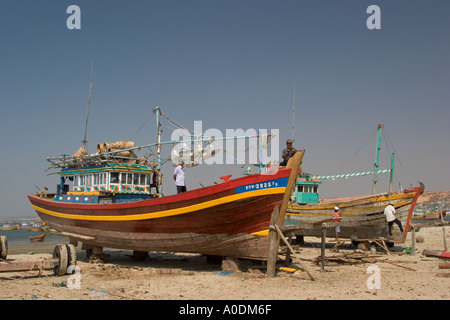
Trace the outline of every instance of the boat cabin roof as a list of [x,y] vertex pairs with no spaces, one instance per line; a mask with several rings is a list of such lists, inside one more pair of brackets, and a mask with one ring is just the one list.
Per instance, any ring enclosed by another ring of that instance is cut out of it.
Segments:
[[65,168],[58,172],[58,175],[65,176],[69,176],[83,174],[105,172],[116,172],[118,171],[123,172],[127,172],[144,173],[149,174],[153,172],[152,168],[143,165],[133,164],[109,164],[107,165],[101,165],[85,167],[77,167]]

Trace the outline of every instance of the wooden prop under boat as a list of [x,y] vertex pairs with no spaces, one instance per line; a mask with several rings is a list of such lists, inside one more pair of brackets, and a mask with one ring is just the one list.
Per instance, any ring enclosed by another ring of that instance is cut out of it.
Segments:
[[85,243],[92,246],[125,249],[139,251],[158,251],[195,253],[266,260],[267,254],[267,235],[273,209],[277,205],[281,205],[280,220],[284,219],[283,212],[286,208],[304,153],[302,149],[289,160],[287,168],[271,173],[256,174],[233,179],[217,184],[175,195],[133,202],[100,204],[63,203],[47,197],[32,195],[28,196],[34,209],[46,225]]
[[[305,225],[306,224],[315,224],[316,228],[304,228],[295,232],[296,236],[315,236],[320,237],[322,234],[321,224],[326,221],[329,225],[327,232],[327,237],[335,237],[334,225],[331,218],[334,207],[339,207],[342,218],[340,221],[340,229],[339,238],[344,238],[355,240],[363,240],[387,238],[388,234],[388,225],[384,213],[384,209],[390,202],[396,208],[396,217],[401,221],[404,231],[400,238],[396,237],[395,242],[404,242],[407,234],[413,213],[414,207],[419,196],[424,191],[424,185],[420,182],[420,186],[413,189],[407,189],[402,193],[386,193],[348,198],[345,200],[329,200],[325,202],[308,204],[303,205],[293,204],[288,205],[286,216],[285,224]],[[394,224],[392,228],[394,236],[398,227]]]
[[31,237],[29,237],[30,241],[33,242],[40,242],[44,241],[46,234],[47,233],[43,233],[43,234],[37,236]]

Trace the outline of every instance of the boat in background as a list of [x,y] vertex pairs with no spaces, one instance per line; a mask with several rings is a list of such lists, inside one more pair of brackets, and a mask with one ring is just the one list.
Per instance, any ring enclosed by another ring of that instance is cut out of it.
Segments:
[[[382,193],[374,195],[370,195],[350,197],[343,199],[326,199],[322,200],[318,203],[296,204],[289,204],[287,210],[285,224],[296,224],[300,225],[313,224],[314,227],[301,229],[295,232],[295,236],[315,236],[320,237],[322,234],[322,223],[328,223],[327,232],[327,237],[335,237],[334,226],[332,222],[332,214],[335,206],[339,207],[341,216],[339,238],[342,239],[350,239],[354,241],[361,241],[381,239],[391,240],[402,244],[405,241],[417,199],[424,189],[423,183],[422,185],[413,189],[408,189],[401,193]],[[396,211],[396,216],[402,224],[404,232],[400,234],[396,232],[396,225],[393,229],[393,239],[388,239],[388,225],[384,213],[384,209],[388,204],[392,204]]]
[[11,226],[7,225],[2,227],[0,227],[0,230],[19,230],[21,229],[21,225],[19,224],[15,224],[17,225],[13,225]]
[[[381,132],[383,125],[379,124],[378,129],[378,139],[376,159],[374,171],[369,172],[330,176],[316,176],[300,171],[296,182],[291,201],[287,208],[285,224],[304,225],[312,225],[312,227],[305,227],[293,233],[298,237],[309,236],[322,237],[322,223],[327,223],[326,233],[327,237],[336,237],[335,226],[332,220],[332,214],[335,207],[339,207],[341,216],[339,238],[357,241],[375,240],[380,239],[403,243],[408,232],[415,205],[419,196],[425,190],[422,182],[418,187],[398,192],[392,192],[393,162],[393,155],[390,170],[378,170],[378,153],[380,149]],[[323,179],[331,179],[352,177],[373,174],[374,178],[373,194],[356,196],[338,199],[319,199],[318,189]],[[404,229],[404,233],[396,233],[397,227],[393,227],[393,237],[388,237],[388,225],[383,211],[388,204],[392,204],[396,211],[396,216],[401,222]],[[390,192],[375,194],[375,184],[377,180],[377,173],[390,172]]]
[[43,234],[36,236],[32,236],[32,237],[30,236],[29,238],[31,242],[43,242],[46,236],[46,233],[43,233]]
[[447,210],[443,210],[441,211],[424,212],[422,211],[415,211],[412,219],[417,222],[424,221],[434,221],[444,219],[447,217]]

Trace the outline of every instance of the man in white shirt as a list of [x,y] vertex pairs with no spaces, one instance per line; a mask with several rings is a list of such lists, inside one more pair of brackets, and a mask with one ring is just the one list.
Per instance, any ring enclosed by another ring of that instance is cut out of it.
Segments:
[[181,162],[175,169],[173,177],[177,188],[177,194],[187,191],[185,183],[185,182],[184,161],[181,161]]
[[403,233],[403,230],[401,222],[396,218],[395,213],[396,212],[394,207],[392,204],[388,204],[388,206],[384,209],[384,213],[386,217],[387,223],[388,221],[388,228],[389,236],[392,236],[392,226],[394,222],[399,226],[401,232]]

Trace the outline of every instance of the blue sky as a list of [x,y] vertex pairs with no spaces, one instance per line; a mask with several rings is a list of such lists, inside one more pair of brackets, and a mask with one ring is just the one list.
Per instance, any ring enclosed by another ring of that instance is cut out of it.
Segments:
[[[195,120],[203,120],[203,128],[279,129],[280,149],[291,135],[293,93],[295,87],[295,147],[306,149],[303,170],[319,175],[372,171],[375,155],[376,140],[374,133],[381,122],[397,154],[396,169],[403,188],[422,180],[429,191],[449,190],[450,49],[450,1],[382,1],[342,0],[338,1],[266,0],[76,1],[21,1],[1,0],[0,5],[0,49],[1,160],[0,217],[34,215],[25,195],[36,192],[35,185],[55,190],[58,177],[45,175],[46,157],[74,153],[81,144],[88,101],[91,63],[94,59],[95,77],[88,128],[88,152],[94,153],[97,143],[129,139],[150,115],[155,106],[159,106],[169,117],[191,129]],[[239,164],[218,166],[198,166],[187,171],[188,190],[210,184],[229,173],[239,177],[243,170]],[[320,195],[329,197],[371,193],[371,176],[346,180],[324,181]],[[381,30],[369,30],[366,25],[368,5],[377,4],[381,10]],[[81,30],[68,30],[66,8],[74,4],[81,8]],[[153,120],[133,138],[137,145],[152,143],[156,137]],[[391,148],[386,148],[383,139],[380,168],[389,168]],[[173,167],[164,166],[167,195],[175,191],[171,178]],[[376,191],[387,191],[387,175],[382,175]],[[166,129],[163,139],[170,140],[170,134]]]

